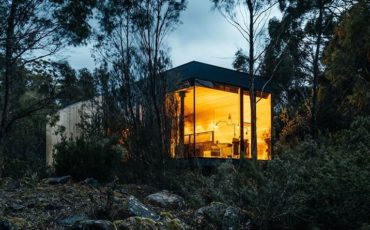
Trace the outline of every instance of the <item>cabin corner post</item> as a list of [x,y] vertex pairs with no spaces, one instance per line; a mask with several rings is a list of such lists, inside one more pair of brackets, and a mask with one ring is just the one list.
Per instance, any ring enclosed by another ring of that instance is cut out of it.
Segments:
[[239,105],[240,111],[240,126],[239,124],[240,130],[240,158],[242,161],[245,157],[245,153],[244,138],[244,91],[242,87],[240,87],[239,90],[239,97],[240,107]]
[[269,146],[270,151],[269,156],[269,160],[272,160],[273,148],[272,149],[273,137],[273,129],[274,131],[273,127],[274,111],[274,106],[273,95],[274,94],[270,93],[270,106],[271,110],[270,125],[271,129],[270,127],[270,148]]
[[185,101],[184,103],[186,93],[185,91],[181,91],[179,92],[180,100],[180,109],[179,126],[179,155],[182,157],[184,157],[184,109],[185,111],[184,107]]
[[193,156],[196,156],[196,97],[195,99],[196,93],[196,86],[195,82],[196,82],[194,79],[193,86],[193,139],[194,143],[193,144]]

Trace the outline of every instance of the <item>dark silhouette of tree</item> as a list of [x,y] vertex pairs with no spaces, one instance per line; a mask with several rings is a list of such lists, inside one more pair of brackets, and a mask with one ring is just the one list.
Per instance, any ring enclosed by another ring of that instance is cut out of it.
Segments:
[[364,1],[360,1],[347,11],[345,11],[340,19],[339,25],[335,28],[333,37],[325,48],[322,60],[326,67],[324,71],[323,77],[320,81],[319,94],[319,123],[322,128],[336,129],[347,127],[355,116],[363,116],[370,113],[370,96],[368,92],[370,87],[370,61],[369,57],[370,47],[369,39],[370,35],[370,27],[368,22],[370,19],[370,6],[368,2]]
[[[251,122],[251,149],[253,161],[257,161],[257,140],[256,117],[256,104],[255,79],[261,68],[261,59],[266,51],[265,47],[261,43],[261,39],[265,33],[266,25],[270,17],[271,10],[279,2],[275,1],[264,1],[248,0],[244,1],[240,0],[212,0],[214,6],[224,17],[227,21],[239,31],[246,41],[248,48],[248,54],[244,56],[239,52],[236,53],[236,67],[241,67],[241,70],[246,70],[249,75],[249,90],[250,100]],[[241,158],[244,159],[244,144],[242,140],[241,145]],[[243,139],[244,132],[242,123],[240,127],[241,138]],[[240,94],[240,100],[243,104],[243,91]],[[241,63],[240,61],[246,61],[246,65]]]
[[52,100],[54,92],[50,91],[50,94],[32,102],[27,107],[20,109],[18,101],[22,86],[22,75],[16,74],[19,69],[27,69],[31,70],[41,60],[55,54],[67,45],[76,45],[80,43],[90,35],[90,27],[87,21],[92,12],[95,1],[91,0],[78,1],[72,0],[67,1],[47,0],[30,0],[28,1],[16,0],[10,1],[1,1],[0,4],[1,13],[0,18],[1,31],[0,36],[0,55],[4,60],[1,66],[0,77],[1,81],[0,118],[0,146],[4,146],[4,140],[15,121],[26,117],[48,105]]

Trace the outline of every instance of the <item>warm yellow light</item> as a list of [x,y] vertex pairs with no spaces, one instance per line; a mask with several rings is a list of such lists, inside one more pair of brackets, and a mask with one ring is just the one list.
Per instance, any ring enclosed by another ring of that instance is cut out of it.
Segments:
[[[185,157],[187,156],[211,158],[232,158],[239,159],[240,155],[239,151],[240,147],[240,106],[239,99],[240,95],[235,91],[230,91],[210,88],[199,86],[195,86],[195,91],[192,86],[186,90],[185,98],[183,98],[184,104],[184,122],[183,127],[184,141],[181,140],[178,129],[180,126],[178,122],[174,127],[174,132],[171,141],[171,151],[175,157],[175,152],[179,149],[185,153],[181,156],[176,153],[176,157]],[[267,94],[262,98],[257,97],[258,102],[257,105],[257,156],[259,160],[266,160],[270,159],[271,143],[271,95]],[[246,156],[250,158],[251,138],[250,99],[248,94],[244,94],[244,99],[244,142],[246,149]],[[180,143],[184,143],[184,147],[179,148]],[[177,102],[180,103],[180,96],[177,96]],[[178,111],[176,116],[180,117],[180,111]],[[195,138],[196,146],[193,145]]]

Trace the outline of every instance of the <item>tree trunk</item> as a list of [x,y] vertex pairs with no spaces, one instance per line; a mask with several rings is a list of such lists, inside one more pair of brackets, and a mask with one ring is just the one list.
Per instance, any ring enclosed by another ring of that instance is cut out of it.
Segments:
[[6,125],[8,118],[8,111],[10,106],[10,102],[11,80],[13,60],[12,61],[13,51],[14,27],[15,21],[17,4],[16,1],[12,1],[9,16],[7,22],[6,36],[5,51],[5,70],[3,83],[4,85],[3,104],[1,120],[0,127],[0,144],[3,144],[3,140],[5,136],[6,132]]
[[14,29],[17,5],[16,1],[12,1],[9,16],[7,22],[6,36],[5,47],[5,70],[3,82],[4,92],[2,96],[3,106],[1,114],[0,129],[0,178],[2,175],[2,167],[4,163],[4,154],[5,140],[7,129],[7,124],[9,107],[10,101],[11,85],[10,81],[12,73],[12,63],[14,36]]
[[312,118],[311,122],[312,122],[311,126],[311,130],[313,139],[317,139],[317,99],[318,83],[319,73],[319,60],[320,48],[322,36],[322,25],[323,9],[323,5],[321,1],[319,1],[319,11],[318,22],[317,24],[319,28],[318,29],[318,33],[316,43],[315,54],[313,62],[313,85],[312,106]]
[[247,3],[248,8],[249,12],[249,58],[248,63],[249,61],[249,75],[250,79],[249,81],[250,89],[249,87],[250,93],[250,98],[251,120],[251,146],[252,160],[257,163],[257,145],[256,124],[256,102],[254,84],[255,79],[254,68],[254,61],[255,63],[254,56],[254,15],[253,4],[252,0],[248,0]]

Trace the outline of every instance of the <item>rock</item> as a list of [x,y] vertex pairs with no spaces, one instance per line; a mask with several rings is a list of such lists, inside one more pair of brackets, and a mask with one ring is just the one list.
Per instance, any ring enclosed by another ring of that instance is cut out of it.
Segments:
[[158,224],[160,229],[165,230],[181,230],[188,229],[188,228],[183,222],[176,218],[174,218],[172,214],[167,212],[162,212],[160,213],[161,219],[160,223],[159,221]]
[[71,176],[67,175],[69,176],[54,177],[45,179],[45,181],[44,179],[45,183],[54,185],[57,184],[64,184],[68,182],[71,178]]
[[60,220],[57,221],[57,224],[65,227],[70,227],[74,225],[76,223],[80,221],[86,220],[89,218],[84,214],[80,215],[76,215],[70,216],[64,219]]
[[137,216],[147,218],[149,218],[156,221],[157,220],[159,220],[159,216],[143,204],[137,199],[133,196],[130,196],[128,202],[128,207],[127,207],[130,214],[134,215],[132,216]]
[[199,208],[195,213],[195,220],[200,219],[205,219],[201,217],[205,217],[206,220],[219,226],[223,225],[222,224],[222,220],[227,207],[225,204],[218,202],[213,202],[209,205],[204,207]]
[[240,220],[239,217],[239,209],[238,209],[234,207],[228,207],[225,211],[222,222],[223,226],[222,225],[223,229],[237,229],[237,228],[239,225]]
[[85,184],[95,188],[99,187],[99,183],[96,179],[92,178],[87,178],[82,182]]
[[251,222],[249,216],[244,212],[240,209],[235,207],[229,206],[225,211],[222,222],[222,229],[250,229],[251,227]]
[[83,220],[75,223],[72,227],[73,230],[114,230],[116,229],[113,224],[112,222],[105,220]]
[[1,220],[0,223],[0,230],[13,230],[17,229],[13,226],[13,224],[8,221],[4,220]]
[[251,229],[251,222],[249,216],[243,211],[239,208],[231,206],[227,206],[222,203],[214,202],[209,205],[198,209],[195,213],[194,219],[194,223],[196,228],[201,229],[205,227],[205,226],[209,226],[213,225],[213,228],[220,229],[230,230],[235,229]]
[[189,228],[182,222],[179,219],[175,218],[176,219],[166,220],[163,221],[162,220],[160,229],[167,230],[184,230]]
[[165,208],[172,207],[176,208],[183,207],[185,204],[184,200],[181,196],[174,194],[171,193],[166,190],[164,190],[150,195],[146,197],[147,201],[155,205]]
[[157,230],[159,229],[156,222],[153,220],[149,218],[147,218],[135,216],[136,217],[130,217],[124,220],[115,221],[114,224],[117,230]]

